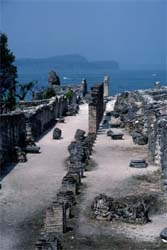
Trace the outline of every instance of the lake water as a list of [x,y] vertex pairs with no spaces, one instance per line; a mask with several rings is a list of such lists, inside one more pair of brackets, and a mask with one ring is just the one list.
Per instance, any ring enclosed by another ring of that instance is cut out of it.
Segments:
[[[102,82],[105,75],[110,75],[110,95],[114,95],[123,91],[139,89],[145,89],[153,87],[153,86],[156,81],[160,81],[163,85],[167,85],[167,72],[162,70],[118,70],[114,71],[110,69],[101,68],[103,69],[91,68],[92,69],[81,67],[71,66],[69,67],[61,65],[62,66],[56,67],[56,71],[60,78],[62,84],[67,84],[80,83],[84,77],[86,79],[88,84],[89,89],[94,83]],[[18,74],[18,78],[19,82],[25,83],[33,80],[38,81],[37,88],[38,90],[42,87],[47,86],[48,72],[53,69],[54,69],[53,65],[50,65],[46,63],[42,65],[38,64],[34,64],[28,63],[21,64],[17,64]]]

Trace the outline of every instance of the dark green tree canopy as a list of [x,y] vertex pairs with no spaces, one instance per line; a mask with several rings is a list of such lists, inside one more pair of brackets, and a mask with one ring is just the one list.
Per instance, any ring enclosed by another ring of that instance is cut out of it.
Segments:
[[17,75],[17,68],[13,64],[15,60],[15,57],[8,47],[8,40],[6,34],[2,33],[0,33],[0,103],[7,106],[9,108],[8,109],[12,110],[14,108],[15,104],[16,81]]

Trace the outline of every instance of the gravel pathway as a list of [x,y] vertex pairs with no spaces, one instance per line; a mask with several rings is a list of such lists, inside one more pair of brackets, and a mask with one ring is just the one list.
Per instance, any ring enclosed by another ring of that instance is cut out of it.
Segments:
[[[87,132],[88,126],[88,104],[84,104],[80,106],[80,111],[78,115],[71,117],[65,117],[65,124],[61,123],[57,124],[56,126],[62,129],[62,140],[52,140],[52,133],[53,129],[38,141],[38,144],[41,148],[41,154],[29,154],[27,163],[17,164],[13,169],[2,181],[2,190],[0,190],[0,250],[28,250],[33,249],[31,241],[33,237],[36,218],[42,214],[44,215],[46,209],[52,202],[60,186],[62,178],[66,172],[64,165],[64,162],[68,155],[67,147],[73,139],[75,133],[78,128],[83,129]],[[25,245],[27,241],[28,245]]]

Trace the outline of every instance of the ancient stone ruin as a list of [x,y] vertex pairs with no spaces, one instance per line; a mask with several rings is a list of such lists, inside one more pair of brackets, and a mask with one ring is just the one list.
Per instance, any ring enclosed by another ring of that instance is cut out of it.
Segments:
[[46,212],[45,226],[45,230],[47,234],[56,233],[65,233],[66,231],[67,226],[66,221],[66,203],[62,203],[54,202],[52,206],[53,207],[48,208]]
[[[96,139],[96,135],[92,133],[86,135],[86,132],[84,130],[78,129],[75,134],[74,139],[71,143],[68,148],[69,153],[69,157],[67,160],[67,166],[68,170],[65,176],[63,177],[61,186],[56,198],[51,207],[47,209],[46,213],[45,224],[45,228],[44,233],[47,235],[56,235],[56,239],[60,237],[58,236],[64,233],[68,230],[68,220],[72,217],[73,213],[73,207],[77,204],[76,197],[79,193],[80,186],[81,184],[81,180],[84,175],[84,170],[85,172],[86,167],[89,163],[89,159],[95,139]],[[45,245],[45,240],[44,243]]]
[[89,133],[96,133],[99,127],[99,125],[102,119],[104,110],[103,102],[103,98],[104,86],[103,84],[97,84],[92,87],[91,88],[91,95],[89,105]]
[[166,131],[167,125],[167,87],[160,87],[148,90],[140,90],[132,92],[125,92],[119,95],[118,96],[115,104],[114,111],[116,115],[120,118],[121,124],[120,126],[125,128],[131,133],[134,143],[140,145],[148,145],[149,153],[150,160],[155,164],[160,164],[162,168],[162,186],[163,190],[167,190],[167,142],[167,135]]
[[146,223],[150,221],[149,217],[149,213],[152,207],[156,201],[156,197],[154,194],[149,196],[145,195],[144,194],[139,197],[140,196],[132,196],[119,198],[115,198],[109,197],[104,194],[99,194],[101,195],[96,196],[92,203],[91,208],[93,212],[94,216],[97,220],[103,220],[107,221],[118,220],[130,223],[137,223],[142,224]]
[[57,139],[56,140],[61,138],[62,131],[60,130],[62,129],[56,128],[53,130],[53,139]]
[[[79,108],[78,101],[86,94],[87,90],[86,80],[80,84],[71,85],[70,88],[74,89],[73,90],[73,96],[72,103],[69,107],[65,94],[68,90],[69,86],[63,86],[55,85],[59,87],[52,98],[48,99],[42,99],[42,92],[36,92],[32,101],[20,101],[18,105],[16,110],[8,114],[0,114],[0,169],[8,161],[15,161],[17,160],[23,162],[23,156],[21,160],[20,153],[18,155],[15,147],[21,148],[22,154],[29,153],[39,153],[40,149],[35,143],[35,142],[43,133],[54,125],[57,120],[64,122],[64,116],[70,112],[75,115]],[[54,85],[56,80],[54,72],[52,72],[49,82]]]
[[55,87],[53,86],[58,85],[59,87],[60,83],[60,78],[59,77],[54,70],[53,70],[49,72],[48,79],[48,85],[51,87]]
[[35,250],[62,250],[62,247],[60,242],[58,238],[52,235],[42,234],[39,239],[37,243],[36,241],[35,248]]

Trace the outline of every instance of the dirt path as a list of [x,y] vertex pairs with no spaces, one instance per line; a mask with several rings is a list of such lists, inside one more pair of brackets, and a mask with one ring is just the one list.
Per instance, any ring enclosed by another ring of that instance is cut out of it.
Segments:
[[[98,135],[93,154],[91,158],[98,165],[85,175],[88,176],[83,180],[85,187],[84,196],[80,205],[81,212],[80,214],[79,231],[81,235],[89,236],[91,235],[112,235],[114,229],[119,235],[123,233],[126,236],[134,239],[138,241],[154,241],[158,237],[161,230],[167,226],[167,214],[152,217],[152,222],[145,225],[136,226],[124,223],[119,227],[111,222],[104,225],[95,223],[90,220],[88,213],[91,203],[95,196],[101,193],[104,193],[112,197],[120,197],[128,195],[134,195],[141,191],[146,192],[148,191],[148,187],[141,184],[140,189],[136,190],[135,176],[146,175],[151,174],[153,171],[158,170],[158,167],[150,165],[144,169],[138,169],[130,168],[129,165],[130,160],[135,159],[147,159],[148,154],[147,150],[147,146],[139,146],[133,144],[131,136],[123,130],[124,136],[124,140],[111,140],[111,137],[106,137],[106,129],[100,129]],[[157,182],[149,185],[149,190],[154,191],[158,191],[160,187]],[[108,103],[107,109],[112,110],[114,101],[112,103]],[[120,129],[111,129],[113,130],[120,131]]]
[[[62,178],[66,172],[64,165],[64,162],[68,155],[67,147],[74,137],[75,131],[79,128],[87,131],[88,121],[88,106],[85,104],[80,106],[80,113],[74,117],[66,117],[65,124],[61,123],[56,126],[62,129],[62,140],[52,140],[52,130],[43,137],[38,143],[41,148],[41,154],[28,154],[28,162],[16,165],[14,169],[2,180],[2,189],[0,193],[0,250],[28,250],[33,249],[31,245],[31,240],[33,236],[34,228],[36,225],[36,219],[41,212],[44,214],[45,209],[50,205],[56,195],[57,190],[59,189]],[[28,242],[28,246],[24,245],[23,241]]]

